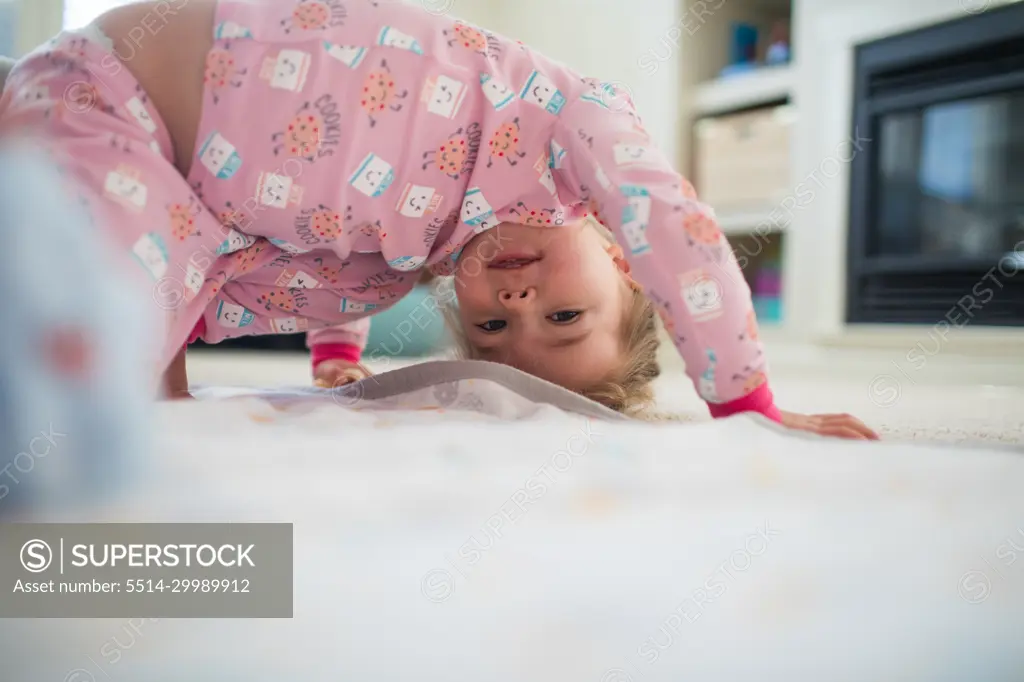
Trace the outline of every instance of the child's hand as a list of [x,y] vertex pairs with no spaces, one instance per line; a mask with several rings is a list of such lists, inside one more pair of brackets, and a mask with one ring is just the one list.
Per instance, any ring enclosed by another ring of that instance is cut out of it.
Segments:
[[821,435],[849,439],[856,439],[879,440],[879,436],[860,420],[848,414],[810,415],[781,411],[782,417],[782,425],[793,429],[802,430]]
[[354,363],[340,359],[328,359],[319,363],[314,370],[314,386],[329,389],[359,381],[370,376],[371,372],[359,363]]

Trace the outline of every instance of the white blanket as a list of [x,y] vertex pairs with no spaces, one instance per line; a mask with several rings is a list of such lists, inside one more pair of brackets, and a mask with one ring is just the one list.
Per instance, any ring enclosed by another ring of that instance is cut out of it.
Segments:
[[[1018,638],[1024,621],[1024,566],[1010,542],[1024,548],[1024,460],[1017,451],[837,441],[790,435],[752,416],[694,425],[649,425],[580,415],[523,402],[505,381],[475,378],[454,391],[420,387],[419,408],[376,404],[365,389],[354,405],[324,392],[301,390],[245,395],[245,391],[207,391],[206,400],[161,405],[158,454],[135,463],[121,499],[85,510],[90,519],[169,521],[282,521],[295,523],[295,618],[281,621],[5,621],[0,632],[11,680],[62,680],[76,668],[89,672],[67,682],[138,680],[149,682],[400,680],[699,681],[1020,680],[1024,657]],[[99,653],[117,641],[118,661]],[[68,508],[51,518],[80,518]]]

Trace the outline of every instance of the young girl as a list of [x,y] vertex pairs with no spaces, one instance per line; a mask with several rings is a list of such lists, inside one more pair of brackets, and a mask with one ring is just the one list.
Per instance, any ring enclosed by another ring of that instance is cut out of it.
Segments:
[[[477,357],[504,362],[590,395],[625,393],[656,375],[654,363],[636,361],[653,350],[653,309],[660,314],[686,362],[688,373],[716,418],[750,410],[801,428],[853,437],[874,437],[860,422],[843,416],[812,421],[779,412],[769,388],[749,290],[711,211],[656,149],[626,95],[490,32],[392,0],[160,0],[114,9],[85,31],[62,34],[19,62],[5,91],[1,126],[35,134],[76,188],[96,223],[111,231],[166,318],[165,365],[172,388],[184,390],[184,344],[194,337],[211,342],[247,334],[291,333],[350,324],[392,304],[411,290],[423,270],[453,275],[467,341]],[[583,218],[595,217],[610,229],[617,244],[606,243]]]

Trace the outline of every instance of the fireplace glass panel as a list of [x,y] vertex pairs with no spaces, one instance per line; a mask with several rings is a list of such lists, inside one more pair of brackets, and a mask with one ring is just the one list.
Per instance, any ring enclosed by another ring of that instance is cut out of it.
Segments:
[[868,251],[869,256],[953,256],[986,258],[1008,253],[1024,236],[1024,92],[1016,91],[968,100],[938,104],[914,111],[890,113],[880,117],[876,229],[869,230]]

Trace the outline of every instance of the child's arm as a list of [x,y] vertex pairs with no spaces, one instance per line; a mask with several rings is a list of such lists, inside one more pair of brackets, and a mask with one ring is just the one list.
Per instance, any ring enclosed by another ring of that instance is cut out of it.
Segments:
[[357,380],[366,376],[359,363],[368,338],[371,318],[367,317],[346,324],[314,330],[307,333],[306,342],[311,352],[312,372],[317,383],[329,387],[335,386],[344,379]]
[[582,98],[565,107],[552,139],[567,152],[555,164],[570,192],[596,210],[602,223],[611,229],[630,262],[633,276],[658,309],[685,362],[688,375],[716,418],[753,410],[779,422],[782,418],[764,374],[765,361],[757,332],[750,291],[730,247],[718,229],[712,210],[698,201],[691,187],[670,165],[641,128],[631,102],[622,95],[605,105]]
[[182,347],[165,372],[163,389],[165,398],[172,399],[191,398],[186,369],[186,347]]

